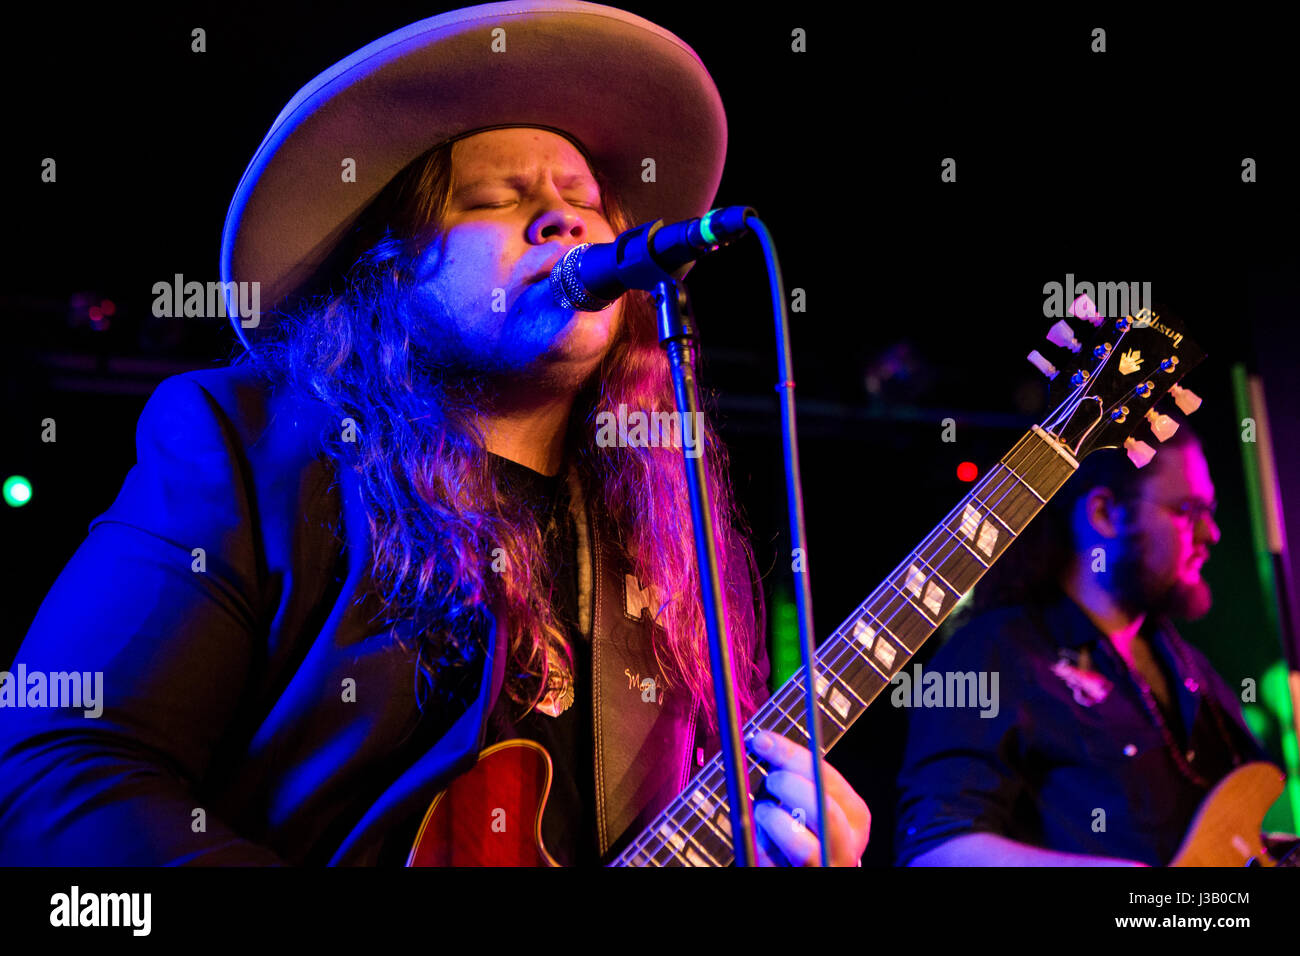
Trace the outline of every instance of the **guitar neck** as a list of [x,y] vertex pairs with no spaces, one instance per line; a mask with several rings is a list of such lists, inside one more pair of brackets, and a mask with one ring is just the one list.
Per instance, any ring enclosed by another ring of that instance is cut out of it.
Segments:
[[[854,612],[815,650],[819,720],[825,753],[833,747],[985,573],[1079,466],[1073,457],[1036,425]],[[723,765],[719,754],[695,776],[684,792],[612,863],[617,866],[728,866],[734,861]],[[802,669],[774,693],[745,726],[745,732],[765,730],[807,747],[806,669]],[[767,771],[751,755],[745,754],[750,795],[760,789]]]

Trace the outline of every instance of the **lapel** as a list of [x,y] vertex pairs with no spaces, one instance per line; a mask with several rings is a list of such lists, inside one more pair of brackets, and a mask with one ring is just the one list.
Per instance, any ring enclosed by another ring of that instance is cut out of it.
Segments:
[[495,645],[489,644],[481,678],[480,692],[446,733],[390,786],[357,824],[329,861],[329,865],[375,866],[385,843],[394,828],[429,806],[434,796],[474,765],[482,748],[488,716],[500,690],[505,664],[504,627],[498,627]]
[[[686,687],[665,688],[663,676],[653,654],[652,641],[662,631],[651,621],[653,599],[641,587],[595,510],[584,501],[576,506],[584,514],[592,532],[587,537],[591,567],[592,677],[597,830],[600,853],[604,858],[634,836],[681,792],[688,780],[694,745],[695,710]],[[579,552],[581,566],[585,548],[580,529]]]
[[[392,829],[430,805],[432,798],[455,778],[473,766],[482,748],[489,716],[502,687],[507,651],[507,638],[503,615],[497,615],[494,639],[487,642],[479,680],[478,693],[444,735],[394,782],[368,810],[331,857],[329,865],[375,865]],[[350,569],[349,581],[354,589],[364,566],[364,556],[369,555],[369,534],[355,473],[344,468],[339,478],[345,513],[345,529],[349,539]]]

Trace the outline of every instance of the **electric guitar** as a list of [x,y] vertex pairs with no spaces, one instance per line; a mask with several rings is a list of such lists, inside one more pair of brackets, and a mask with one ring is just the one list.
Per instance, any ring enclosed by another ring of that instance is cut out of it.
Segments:
[[[1177,382],[1205,356],[1174,319],[1145,311],[1116,320],[1102,318],[1083,297],[1070,307],[1074,322],[1062,319],[1046,335],[1071,368],[1063,373],[1036,349],[1028,359],[1053,382],[1054,411],[1033,426],[877,589],[817,648],[818,708],[825,753],[831,749],[1078,467],[1079,460],[1100,448],[1124,448],[1137,466],[1144,467],[1156,452],[1134,434],[1144,425],[1162,442],[1178,427],[1153,407],[1167,393],[1189,415],[1201,401]],[[485,749],[476,764],[433,801],[417,834],[407,865],[555,865],[541,838],[541,822],[552,774],[549,754],[532,741],[512,740]],[[728,866],[734,861],[722,760],[719,754],[696,774],[683,792],[611,862],[617,866]],[[770,696],[745,726],[744,732],[765,730],[806,746],[805,671],[801,670]],[[767,772],[764,763],[746,753],[749,792],[759,792]],[[504,811],[506,821],[535,820],[531,833],[493,825],[493,817]]]
[[[434,800],[418,833],[408,866],[559,866],[546,849],[540,832],[552,776],[551,760],[545,749],[531,740],[508,740],[484,749],[476,765]],[[1270,763],[1256,762],[1240,766],[1218,783],[1204,801],[1170,867],[1300,866],[1300,849],[1293,849],[1279,863],[1266,851],[1260,836],[1265,814],[1283,790],[1283,771]],[[619,858],[618,865],[707,865],[685,856],[652,863]],[[502,820],[532,820],[531,830],[491,825],[496,814]],[[725,799],[717,798],[718,808],[725,810]],[[672,846],[671,835],[665,835],[665,842]]]
[[1265,815],[1283,789],[1284,775],[1278,767],[1266,762],[1253,762],[1237,768],[1219,782],[1202,803],[1185,839],[1169,866],[1180,867],[1225,866],[1232,867],[1247,865],[1270,866],[1298,866],[1300,861],[1294,849],[1278,862],[1266,851],[1260,836]]

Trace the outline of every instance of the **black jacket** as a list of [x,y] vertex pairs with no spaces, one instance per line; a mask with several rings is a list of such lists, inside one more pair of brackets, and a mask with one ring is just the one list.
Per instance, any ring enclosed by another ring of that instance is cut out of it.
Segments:
[[[103,672],[103,715],[91,719],[78,709],[0,709],[0,864],[374,864],[388,832],[427,807],[438,791],[475,762],[502,682],[504,632],[474,674],[478,694],[460,714],[421,713],[415,701],[415,661],[373,623],[379,602],[362,597],[368,577],[370,538],[353,472],[338,473],[318,447],[325,407],[274,390],[247,366],[186,373],[163,381],[146,405],[137,428],[138,460],[110,509],[92,521],[87,537],[51,588],[15,660],[30,671]],[[592,622],[597,826],[602,852],[631,837],[679,792],[696,769],[696,748],[715,751],[685,693],[666,693],[661,705],[628,706],[628,674],[655,675],[649,614],[641,617],[632,579],[596,514],[584,506],[593,532],[578,559],[590,588],[587,616]],[[759,655],[766,678],[762,594],[751,564],[750,581],[733,581],[734,611],[758,617]]]

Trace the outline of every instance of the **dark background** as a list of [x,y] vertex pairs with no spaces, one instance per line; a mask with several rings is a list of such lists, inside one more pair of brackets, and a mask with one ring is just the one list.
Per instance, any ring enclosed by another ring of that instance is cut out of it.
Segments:
[[[807,312],[792,316],[813,589],[819,635],[841,622],[967,491],[954,472],[963,459],[987,469],[1046,411],[1043,381],[1023,357],[1044,344],[1043,284],[1052,281],[1149,281],[1211,356],[1186,382],[1206,399],[1196,419],[1218,487],[1223,538],[1205,572],[1217,598],[1214,611],[1182,632],[1206,649],[1229,684],[1260,674],[1279,655],[1254,567],[1229,369],[1238,361],[1265,375],[1293,539],[1300,537],[1300,402],[1291,383],[1300,263],[1295,236],[1294,78],[1283,79],[1285,30],[1253,14],[1249,27],[1189,16],[1140,22],[1131,15],[950,15],[922,7],[912,18],[805,3],[774,14],[689,3],[624,3],[692,44],[717,81],[729,118],[728,166],[716,204],[752,204],[775,234],[787,287],[807,290]],[[444,4],[308,4],[220,6],[128,15],[41,7],[14,30],[6,63],[8,235],[0,313],[6,327],[3,474],[30,478],[35,496],[25,508],[0,510],[9,567],[0,604],[0,659],[10,660],[49,587],[134,463],[134,421],[157,382],[182,370],[224,364],[236,342],[225,321],[151,318],[152,285],[175,274],[215,281],[224,213],[245,165],[283,104],[314,75],[376,37],[447,8]],[[758,245],[745,241],[695,268],[689,281],[704,338],[705,380],[714,390],[771,603],[790,585],[772,327]],[[906,715],[882,702],[856,725],[832,758],[871,805],[875,820],[867,864],[891,861],[893,789]],[[72,299],[80,293],[118,305],[106,329],[93,329]],[[1089,53],[1092,27],[1107,28],[1108,53]],[[39,182],[43,157],[58,159],[58,184]],[[190,53],[190,29],[206,28],[208,53]],[[791,28],[807,29],[808,53],[790,53]],[[1241,183],[1241,159],[1257,159],[1259,183]],[[957,183],[939,182],[942,158],[957,159]],[[58,442],[40,442],[43,418],[57,420]],[[896,371],[874,391],[866,386],[870,369]],[[956,443],[940,442],[945,417],[957,419]]]

